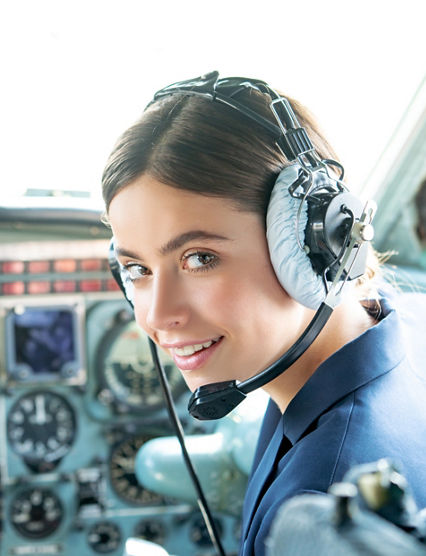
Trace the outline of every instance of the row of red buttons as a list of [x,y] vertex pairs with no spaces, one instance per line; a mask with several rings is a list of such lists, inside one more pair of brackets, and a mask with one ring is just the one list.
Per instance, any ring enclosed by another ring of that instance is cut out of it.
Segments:
[[20,274],[24,273],[35,274],[43,274],[51,272],[66,273],[81,271],[89,272],[93,271],[108,270],[108,263],[106,259],[94,258],[96,259],[65,259],[47,260],[21,261],[5,261],[0,264],[0,269],[3,274]]
[[118,286],[113,278],[103,280],[98,279],[64,280],[55,280],[51,281],[47,280],[31,281],[26,282],[22,281],[6,282],[0,286],[2,295],[46,294],[51,293],[95,292],[104,291],[115,291],[119,289]]

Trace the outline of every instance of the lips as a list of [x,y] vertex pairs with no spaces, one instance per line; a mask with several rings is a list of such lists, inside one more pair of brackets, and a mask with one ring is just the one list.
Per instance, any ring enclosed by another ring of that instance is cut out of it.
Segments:
[[169,348],[174,361],[180,370],[194,370],[202,367],[213,354],[221,343],[223,337],[221,337],[216,340],[211,340],[198,344],[189,344],[179,347]]

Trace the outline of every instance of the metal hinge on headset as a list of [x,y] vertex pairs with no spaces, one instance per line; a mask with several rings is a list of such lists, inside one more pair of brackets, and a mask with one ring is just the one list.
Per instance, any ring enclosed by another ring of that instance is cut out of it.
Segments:
[[278,95],[270,104],[270,108],[282,132],[282,136],[278,138],[277,143],[289,160],[295,160],[308,153],[314,152],[315,149],[305,129],[300,124],[290,104],[287,99]]
[[314,150],[314,148],[310,140],[306,131],[303,127],[299,127],[301,128],[287,130],[286,134],[281,139],[286,142],[292,154],[294,159],[298,158],[298,157]]

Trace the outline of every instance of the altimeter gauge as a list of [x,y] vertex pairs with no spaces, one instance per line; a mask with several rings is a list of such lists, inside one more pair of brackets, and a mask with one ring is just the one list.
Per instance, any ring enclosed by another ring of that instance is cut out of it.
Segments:
[[76,432],[76,422],[74,410],[65,398],[53,392],[39,390],[27,394],[19,398],[10,409],[7,418],[7,436],[10,447],[17,454],[22,457],[26,464],[38,471],[47,471],[55,467],[59,462],[69,451],[74,441]]

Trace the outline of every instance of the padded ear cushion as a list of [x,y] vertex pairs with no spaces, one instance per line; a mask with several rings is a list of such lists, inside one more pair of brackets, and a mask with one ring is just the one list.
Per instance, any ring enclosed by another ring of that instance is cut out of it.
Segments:
[[279,174],[272,192],[268,208],[266,221],[267,227],[267,238],[271,261],[279,282],[291,297],[308,308],[316,310],[325,298],[326,292],[322,278],[314,270],[310,260],[305,251],[301,249],[297,241],[297,233],[299,233],[300,244],[304,245],[304,233],[307,222],[307,202],[303,203],[299,219],[298,228],[296,232],[297,214],[302,200],[290,196],[289,187],[297,180],[301,167],[298,163],[287,167]]

